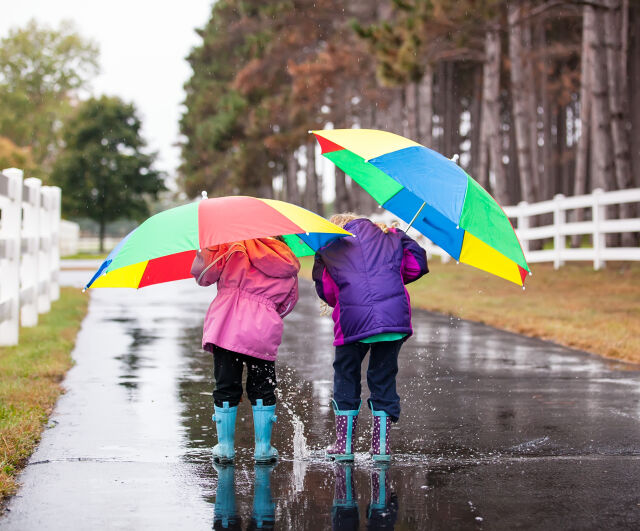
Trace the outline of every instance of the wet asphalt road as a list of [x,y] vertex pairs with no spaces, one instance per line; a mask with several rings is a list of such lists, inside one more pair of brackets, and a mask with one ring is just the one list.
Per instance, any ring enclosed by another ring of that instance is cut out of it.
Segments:
[[[332,384],[332,321],[320,315],[311,284],[301,282],[301,301],[288,319],[277,365],[280,399],[273,440],[282,457],[275,468],[255,468],[252,462],[253,431],[250,404],[242,402],[238,416],[237,466],[216,471],[210,461],[210,449],[215,443],[215,429],[211,419],[212,359],[199,349],[202,319],[214,292],[187,281],[140,290],[95,290],[73,354],[76,361],[65,382],[67,393],[61,397],[41,442],[21,478],[22,487],[0,520],[0,529],[208,529],[214,528],[339,529],[579,529],[640,529],[640,369],[479,325],[425,312],[414,312],[415,335],[403,346],[398,382],[404,412],[391,433],[394,459],[389,469],[374,468],[367,456],[370,413],[364,407],[358,432],[356,463],[346,467],[324,462],[323,449],[330,441],[334,420],[329,408]],[[62,272],[63,280],[82,283],[91,273]]]

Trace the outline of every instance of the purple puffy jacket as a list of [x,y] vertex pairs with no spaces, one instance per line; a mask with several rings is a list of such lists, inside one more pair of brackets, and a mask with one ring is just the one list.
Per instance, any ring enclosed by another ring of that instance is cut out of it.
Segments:
[[318,296],[334,308],[332,315],[334,322],[335,346],[355,342],[377,334],[395,332],[410,335],[412,331],[410,299],[404,285],[416,280],[428,272],[426,253],[414,240],[398,229],[392,229],[386,234],[368,219],[362,218],[347,223],[344,228],[356,236],[336,239],[316,253],[313,271],[313,278]]

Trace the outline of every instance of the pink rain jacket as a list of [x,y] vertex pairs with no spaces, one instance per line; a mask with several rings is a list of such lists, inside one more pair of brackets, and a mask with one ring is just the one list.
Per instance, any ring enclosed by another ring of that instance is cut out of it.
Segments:
[[200,286],[208,286],[217,282],[217,295],[210,305],[205,318],[202,345],[205,350],[212,350],[211,344],[228,350],[267,360],[274,361],[282,338],[283,328],[282,318],[292,310],[298,299],[298,285],[297,274],[300,268],[299,262],[287,245],[275,239],[265,238],[224,244],[199,251],[192,265],[191,272]]

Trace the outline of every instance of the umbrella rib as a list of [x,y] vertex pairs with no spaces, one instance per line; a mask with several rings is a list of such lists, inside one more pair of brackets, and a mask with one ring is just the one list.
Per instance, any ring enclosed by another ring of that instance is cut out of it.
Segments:
[[408,225],[405,231],[405,233],[408,233],[409,230],[412,226],[414,222],[420,213],[423,209],[426,204],[426,200],[421,206],[412,219]]

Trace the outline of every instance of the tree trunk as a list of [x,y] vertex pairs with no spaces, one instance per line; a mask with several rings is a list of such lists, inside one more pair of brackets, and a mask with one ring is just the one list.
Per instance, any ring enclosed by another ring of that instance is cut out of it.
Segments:
[[[528,120],[531,164],[531,174],[534,184],[535,200],[544,199],[543,193],[545,188],[541,180],[539,166],[538,125],[538,117],[536,95],[536,77],[534,73],[533,50],[531,26],[529,18],[521,19],[522,40],[521,38],[522,50],[521,58],[524,64],[525,85],[526,89],[523,95],[526,101]],[[525,7],[529,7],[529,2],[524,2]]]
[[592,186],[610,190],[614,188],[612,148],[612,140],[610,130],[611,119],[608,98],[608,81],[606,55],[603,38],[602,15],[597,14],[595,10],[591,5],[586,5],[585,10],[585,24],[591,28],[588,32],[590,39],[589,44],[590,84],[592,103],[592,116],[594,128],[594,137],[592,141],[595,167],[593,173]]
[[405,86],[405,106],[407,130],[407,137],[415,141],[419,141],[418,137],[419,125],[419,104],[418,83],[411,81]]
[[[630,30],[628,50],[628,72],[627,95],[629,102],[631,129],[630,134],[631,138],[636,139],[640,138],[640,5],[635,1],[629,9]],[[637,146],[633,149],[632,160],[633,175],[635,175],[635,181],[634,186],[640,187],[640,150]]]
[[104,252],[104,245],[106,229],[106,223],[104,219],[105,218],[101,218],[99,222],[99,251],[102,255]]
[[507,183],[502,158],[500,122],[500,76],[501,44],[499,30],[497,26],[485,33],[485,62],[483,68],[483,78],[480,153],[479,151],[480,182],[486,189],[489,167],[493,178],[491,182],[493,194],[498,203],[504,205],[508,203]]
[[[577,146],[573,195],[584,195],[587,191],[587,181],[589,169],[589,149],[591,137],[591,109],[590,60],[590,43],[592,39],[590,33],[593,29],[593,18],[587,14],[587,8],[583,7],[583,22],[581,56],[580,113],[580,135]],[[579,222],[584,220],[584,209],[575,209],[575,221]],[[581,242],[581,235],[573,235],[572,240],[572,247],[579,247]]]
[[448,157],[452,157],[456,151],[454,139],[457,133],[458,125],[455,119],[455,110],[454,85],[453,81],[454,69],[453,61],[445,61],[444,94],[443,124],[444,146],[444,154]]
[[[541,68],[540,83],[540,101],[543,109],[542,118],[542,134],[543,138],[542,157],[542,165],[543,169],[540,173],[541,199],[547,199],[557,193],[561,193],[563,183],[561,179],[561,160],[555,156],[554,145],[559,153],[563,150],[561,145],[565,138],[560,135],[560,131],[556,129],[556,135],[553,134],[553,126],[554,122],[559,126],[560,117],[557,112],[560,106],[552,106],[549,96],[549,84],[548,80],[549,72],[546,63],[543,59],[540,63]],[[535,23],[537,50],[547,50],[545,23],[545,19],[542,17]]]
[[315,139],[311,138],[307,141],[306,148],[306,170],[305,199],[305,207],[321,215],[321,202],[319,198],[319,194],[317,177],[315,165],[315,154],[316,144]]
[[521,24],[520,26],[521,6],[513,2],[508,8],[509,36],[509,54],[511,65],[511,93],[513,108],[513,124],[515,131],[519,177],[521,185],[521,193],[522,199],[528,202],[533,202],[537,196],[537,192],[531,169],[531,149],[529,124],[532,120],[527,103],[529,101],[528,92],[532,88],[526,85],[523,58]]
[[550,183],[552,184],[547,197],[550,198],[554,195],[560,193],[571,196],[571,192],[564,187],[569,184],[566,176],[567,160],[567,152],[566,154],[567,143],[566,139],[567,135],[567,129],[566,125],[567,117],[567,107],[559,103],[555,108],[556,138],[555,146],[549,146],[550,156],[550,163],[554,168],[552,173],[554,180]]
[[[506,168],[507,174],[507,187],[509,195],[509,199],[508,204],[515,205],[522,199],[522,195],[519,177],[518,164],[517,145],[514,122],[511,112],[507,120],[508,127],[508,131],[504,133],[508,144],[508,152],[509,163]],[[514,108],[510,100],[506,103],[509,109]]]
[[577,148],[576,159],[575,185],[573,191],[574,195],[582,195],[586,193],[586,189],[588,166],[588,158],[590,141],[591,103],[590,68],[590,48],[589,44],[592,39],[590,33],[593,28],[588,24],[593,21],[586,13],[587,7],[583,7],[583,25],[581,57],[581,75],[580,98],[580,135]]
[[336,167],[335,170],[335,194],[334,213],[340,213],[352,210],[350,199],[346,184],[345,173],[340,169]]
[[420,116],[419,121],[419,142],[428,147],[432,147],[433,142],[432,138],[433,116],[433,70],[431,65],[427,63],[424,74],[419,84],[419,112]]
[[300,195],[297,178],[298,162],[294,152],[293,152],[288,155],[287,161],[286,178],[286,200],[291,203],[298,205],[300,204]]
[[436,68],[435,85],[434,110],[434,121],[436,124],[434,141],[435,149],[441,153],[444,153],[445,149],[445,143],[444,118],[446,102],[445,93],[445,74],[446,70],[444,61],[439,61]]
[[[480,167],[480,144],[483,125],[483,121],[481,116],[483,101],[484,67],[484,63],[474,69],[474,75],[472,95],[472,101],[469,107],[471,129],[469,135],[471,146],[469,153],[470,158],[470,162],[469,166],[474,177],[478,178]],[[486,140],[484,148],[486,150]]]
[[260,197],[270,199],[274,198],[273,183],[271,182],[267,183],[264,183],[259,186],[259,191]]
[[[623,78],[626,78],[626,57],[622,57],[622,43],[620,35],[620,28],[622,24],[621,0],[607,0],[607,9],[604,15],[605,22],[604,29],[607,64],[608,86],[608,97],[611,120],[611,134],[613,146],[615,179],[618,189],[631,188],[632,182],[629,142],[626,129],[627,106]],[[620,204],[620,218],[631,218],[634,214],[633,204],[629,203]],[[626,246],[634,245],[635,239],[632,233],[622,233],[622,243]]]
[[[590,46],[590,73],[591,77],[593,132],[592,144],[593,148],[593,172],[592,187],[607,190],[612,190],[616,188],[614,162],[612,153],[613,145],[611,134],[611,116],[608,95],[608,81],[607,54],[605,46],[604,31],[605,13],[589,5],[586,9],[586,18],[592,29],[589,33],[591,37]],[[619,240],[613,233],[606,236],[607,246],[616,246]],[[607,210],[607,217],[615,216],[616,211],[610,206]]]

